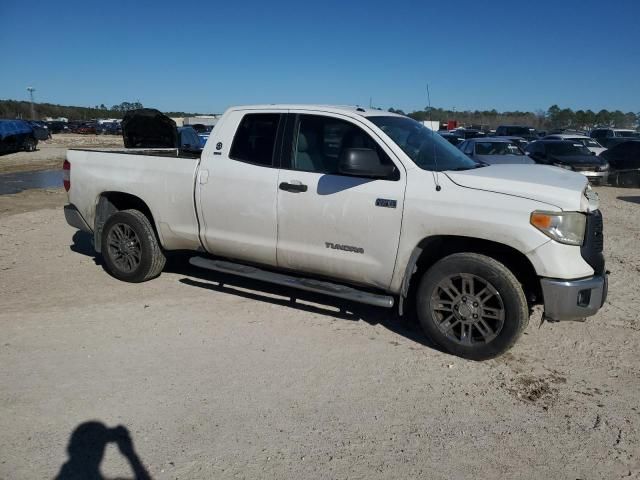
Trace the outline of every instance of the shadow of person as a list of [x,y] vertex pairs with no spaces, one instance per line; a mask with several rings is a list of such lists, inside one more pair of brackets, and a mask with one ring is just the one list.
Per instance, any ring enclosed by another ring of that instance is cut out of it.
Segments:
[[105,480],[101,473],[100,468],[107,444],[112,442],[116,444],[121,454],[127,459],[136,480],[150,480],[151,478],[134,449],[132,440],[127,429],[123,426],[118,426],[114,428],[108,428],[103,423],[96,421],[90,421],[79,425],[72,434],[67,449],[70,458],[61,468],[54,480]]

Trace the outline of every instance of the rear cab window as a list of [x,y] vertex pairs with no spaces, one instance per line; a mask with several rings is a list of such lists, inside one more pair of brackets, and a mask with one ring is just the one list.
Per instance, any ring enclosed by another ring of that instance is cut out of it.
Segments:
[[234,137],[229,156],[231,159],[268,167],[273,167],[275,163],[276,140],[278,136],[278,132],[283,116],[278,113],[257,113],[253,114],[246,114],[241,120]]

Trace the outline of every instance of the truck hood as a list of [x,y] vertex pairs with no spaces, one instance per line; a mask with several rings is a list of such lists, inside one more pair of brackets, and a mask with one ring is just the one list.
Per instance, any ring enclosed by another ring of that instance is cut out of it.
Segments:
[[588,165],[599,166],[604,163],[602,159],[594,155],[559,155],[561,156],[550,155],[549,157],[552,162],[559,163],[572,166],[581,166]]
[[536,165],[491,165],[486,167],[456,172],[446,170],[445,174],[455,183],[463,187],[495,192],[540,201],[567,211],[581,211],[584,207],[582,203],[583,194],[588,182],[585,176],[577,173],[550,166]]
[[124,143],[125,148],[177,148],[179,145],[179,138],[176,124],[172,119],[155,109],[144,108],[132,111],[125,114],[121,124]]

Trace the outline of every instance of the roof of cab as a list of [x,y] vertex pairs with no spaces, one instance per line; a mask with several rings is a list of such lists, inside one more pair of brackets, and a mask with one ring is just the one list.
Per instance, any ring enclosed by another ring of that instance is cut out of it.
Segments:
[[380,116],[392,116],[403,117],[402,115],[372,108],[367,108],[358,106],[340,105],[301,104],[263,104],[261,105],[247,105],[231,107],[229,110],[237,111],[248,110],[298,110],[315,111],[327,113],[332,113],[358,115],[363,117]]

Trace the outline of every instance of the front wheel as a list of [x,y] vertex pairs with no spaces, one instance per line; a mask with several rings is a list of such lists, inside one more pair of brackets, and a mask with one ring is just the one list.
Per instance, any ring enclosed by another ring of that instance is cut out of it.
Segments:
[[515,343],[527,326],[529,318],[527,302],[522,287],[511,271],[501,263],[488,256],[472,253],[459,253],[445,257],[432,266],[423,276],[417,292],[417,313],[423,330],[434,342],[452,354],[468,359],[483,360],[498,356],[506,351]]
[[23,147],[26,152],[32,152],[36,150],[37,144],[35,139],[31,138],[27,138],[24,142]]
[[106,221],[102,231],[101,248],[106,270],[113,276],[119,280],[136,283],[145,281],[157,277],[164,267],[166,260],[149,219],[141,211],[131,209],[117,212]]

